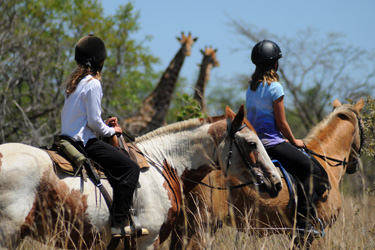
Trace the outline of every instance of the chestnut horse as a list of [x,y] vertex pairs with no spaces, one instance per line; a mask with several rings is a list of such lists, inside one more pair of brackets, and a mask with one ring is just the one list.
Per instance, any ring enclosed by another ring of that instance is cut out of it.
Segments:
[[[219,119],[194,119],[169,125],[149,133],[136,139],[136,144],[146,157],[151,167],[142,171],[133,203],[136,215],[143,227],[148,228],[149,234],[138,238],[136,244],[139,249],[157,249],[170,233],[180,210],[182,199],[182,191],[186,194],[201,180],[210,172],[219,166],[230,176],[236,177],[243,183],[251,182],[255,179],[263,183],[262,187],[275,196],[281,188],[281,178],[264,149],[254,150],[254,145],[260,147],[261,143],[252,127],[244,116],[243,105],[236,115],[227,107],[227,118],[224,116]],[[108,243],[111,237],[110,233],[111,217],[108,209],[97,187],[90,182],[85,183],[83,193],[80,193],[81,180],[61,172],[55,173],[52,162],[47,153],[41,149],[18,143],[0,144],[0,248],[15,249],[26,235],[43,243],[71,249],[91,249],[98,245],[102,248]],[[108,182],[103,180],[103,184],[107,189],[111,189]]]
[[[290,231],[293,237],[294,234],[296,210],[294,205],[288,206],[291,198],[284,177],[283,180],[283,188],[277,197],[271,197],[267,194],[258,192],[254,186],[249,186],[238,189],[220,190],[201,185],[197,186],[190,194],[190,198],[186,201],[188,209],[185,214],[188,218],[186,223],[185,219],[181,213],[172,236],[170,249],[206,249],[208,243],[203,234],[209,233],[213,235],[222,223],[257,234],[266,235]],[[362,131],[360,113],[364,106],[364,102],[363,98],[354,105],[346,104],[342,105],[337,99],[333,103],[334,111],[330,114],[314,128],[310,132],[304,140],[307,149],[317,154],[316,158],[328,174],[331,189],[325,192],[316,203],[317,214],[322,223],[316,227],[324,231],[334,223],[339,215],[341,207],[341,197],[339,189],[339,184],[345,173],[355,173],[359,160],[359,154],[362,142]],[[214,187],[224,187],[227,182],[234,187],[239,181],[235,178],[225,178],[220,171],[212,171],[202,182]],[[309,238],[310,244],[313,239]]]

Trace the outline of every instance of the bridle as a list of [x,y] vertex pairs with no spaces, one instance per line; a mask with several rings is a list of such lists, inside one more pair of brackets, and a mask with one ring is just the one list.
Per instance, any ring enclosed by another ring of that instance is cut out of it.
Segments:
[[227,133],[230,138],[230,142],[228,156],[227,165],[225,173],[225,177],[227,177],[227,173],[232,163],[233,149],[233,141],[236,146],[238,150],[240,153],[242,160],[245,162],[246,166],[250,171],[256,181],[254,182],[253,180],[245,183],[233,186],[232,185],[228,185],[228,189],[227,187],[217,187],[204,183],[200,181],[195,181],[182,177],[181,178],[185,180],[193,183],[202,185],[212,189],[222,190],[235,189],[241,188],[252,184],[256,186],[258,186],[264,184],[263,177],[255,173],[254,168],[254,167],[247,159],[240,146],[238,141],[235,137],[235,134],[240,131],[244,128],[248,126],[245,124],[237,128],[232,127],[232,122],[231,118],[227,118]]
[[[358,120],[358,125],[360,136],[360,146],[358,150],[358,152],[353,152],[357,155],[355,160],[353,161],[346,161],[346,158],[343,159],[345,160],[340,160],[325,156],[317,153],[312,150],[308,149],[305,144],[304,150],[308,153],[320,158],[326,161],[327,160],[332,161],[338,163],[334,165],[329,163],[328,163],[331,167],[344,166],[351,164],[357,164],[361,155],[361,150],[363,145],[364,139],[364,135],[362,121],[360,117],[356,114],[357,122]],[[352,147],[351,152],[354,151]]]
[[235,136],[236,133],[240,131],[244,128],[246,127],[246,123],[238,128],[234,128],[232,125],[232,122],[230,118],[227,118],[227,131],[228,135],[230,138],[230,142],[228,156],[227,165],[225,173],[225,176],[227,176],[228,171],[232,163],[232,158],[233,152],[232,147],[233,149],[233,141],[236,146],[238,150],[240,153],[242,160],[245,162],[246,166],[250,171],[256,181],[255,182],[251,181],[240,185],[245,186],[252,184],[256,185],[260,185],[264,183],[263,178],[263,177],[255,173],[254,168],[254,167],[248,160],[240,146],[238,141]]

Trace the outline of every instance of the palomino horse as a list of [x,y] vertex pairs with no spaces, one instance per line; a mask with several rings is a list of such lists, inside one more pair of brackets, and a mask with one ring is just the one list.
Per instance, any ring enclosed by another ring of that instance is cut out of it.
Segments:
[[[254,145],[259,147],[261,143],[250,125],[244,117],[244,110],[242,106],[236,116],[227,107],[227,119],[193,119],[166,126],[136,139],[136,144],[145,155],[151,167],[141,173],[133,204],[136,214],[142,226],[149,230],[149,235],[137,239],[138,249],[155,249],[167,238],[178,215],[182,200],[182,192],[186,194],[201,180],[216,166],[221,166],[223,171],[245,183],[255,180],[264,182],[262,186],[275,196],[281,188],[281,178],[264,149],[254,150]],[[23,237],[29,236],[46,244],[52,244],[66,248],[90,249],[97,245],[100,237],[101,249],[111,238],[110,232],[111,216],[102,196],[95,185],[89,182],[85,184],[83,194],[80,193],[81,180],[61,173],[55,174],[51,160],[47,153],[40,149],[19,143],[0,144],[0,248],[15,249]],[[104,180],[103,185],[110,189],[108,182]]]
[[[185,213],[188,217],[186,226],[182,212],[178,219],[175,230],[172,234],[170,249],[180,249],[184,247],[188,249],[205,249],[209,243],[205,237],[207,233],[214,234],[223,222],[249,232],[265,235],[290,231],[292,236],[295,223],[295,205],[289,206],[290,197],[286,183],[283,177],[283,188],[277,197],[271,197],[265,193],[259,193],[254,186],[249,186],[239,189],[219,190],[200,185],[194,188],[190,194],[190,199],[187,200],[188,211]],[[355,173],[359,160],[359,154],[362,142],[362,131],[360,113],[364,106],[364,102],[362,98],[354,105],[346,104],[342,105],[337,99],[333,103],[334,111],[330,114],[312,130],[304,140],[307,149],[316,153],[318,160],[327,173],[331,189],[325,192],[316,203],[317,214],[322,223],[323,229],[319,222],[317,226],[321,230],[331,227],[339,215],[341,207],[341,198],[339,190],[339,184],[345,173]],[[225,178],[221,172],[213,171],[202,181],[206,184],[217,187],[224,186],[227,182],[234,187],[239,181],[235,178]]]

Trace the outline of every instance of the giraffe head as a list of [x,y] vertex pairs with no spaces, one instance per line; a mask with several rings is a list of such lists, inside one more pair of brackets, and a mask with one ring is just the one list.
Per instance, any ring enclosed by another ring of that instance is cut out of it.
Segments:
[[220,65],[219,61],[217,60],[216,55],[217,49],[213,49],[212,47],[205,47],[205,51],[201,50],[200,51],[203,55],[204,56],[204,60],[207,60],[207,63],[212,65],[214,67],[219,67]]
[[183,32],[181,38],[177,37],[177,39],[180,43],[181,44],[184,51],[184,55],[186,56],[190,56],[191,52],[191,48],[194,43],[198,38],[196,37],[194,38],[192,37],[190,31],[188,35],[189,36],[185,36]]

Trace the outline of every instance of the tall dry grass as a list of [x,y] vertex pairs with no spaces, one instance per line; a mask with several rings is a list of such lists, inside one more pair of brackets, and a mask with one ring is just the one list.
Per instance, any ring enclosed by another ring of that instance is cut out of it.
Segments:
[[[325,230],[326,236],[320,239],[316,239],[311,247],[312,249],[327,250],[336,249],[341,250],[356,249],[375,249],[375,197],[365,194],[357,197],[343,197],[343,205],[340,215],[332,228]],[[243,232],[239,232],[234,228],[224,226],[213,236],[209,234],[209,228],[200,227],[200,234],[203,238],[208,249],[254,250],[267,249],[271,249],[284,250],[293,249],[293,239],[285,234],[269,235],[264,237],[251,235]],[[168,249],[168,243],[164,243],[163,249]],[[307,249],[306,244],[300,249]]]
[[[343,205],[341,213],[336,222],[331,228],[327,229],[325,238],[315,240],[312,249],[326,250],[337,249],[341,250],[354,249],[375,249],[375,196],[371,196],[367,194],[355,196],[343,195]],[[253,236],[243,232],[239,232],[234,228],[228,227],[224,225],[222,229],[219,229],[215,235],[209,235],[210,229],[200,224],[200,233],[203,237],[207,247],[206,249],[223,249],[240,250],[244,249],[248,250],[271,249],[285,250],[293,248],[293,241],[289,236],[281,234],[275,235],[270,235],[265,237]],[[61,236],[61,232],[54,232],[49,242],[48,247],[27,237],[16,250],[23,250],[36,249],[41,250],[60,249],[53,246],[56,241],[56,237]],[[162,245],[162,249],[169,249],[168,241]],[[81,245],[75,249],[80,249],[84,246]]]
[[[325,238],[315,240],[312,247],[315,249],[324,250],[338,249],[342,250],[353,249],[375,249],[375,197],[366,195],[362,197],[344,197],[343,206],[341,213],[336,222],[332,227],[327,230]],[[275,235],[264,237],[250,236],[244,233],[239,233],[234,229],[225,227],[216,234],[212,244],[212,249],[245,249],[249,250],[254,249],[276,249],[280,250],[287,249],[292,249],[293,245],[293,241],[286,235]]]

